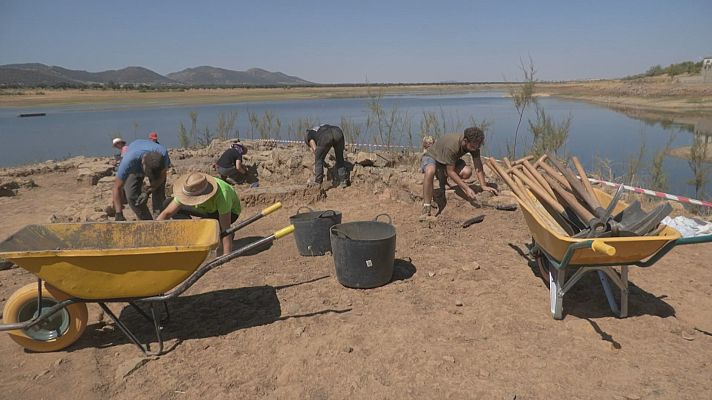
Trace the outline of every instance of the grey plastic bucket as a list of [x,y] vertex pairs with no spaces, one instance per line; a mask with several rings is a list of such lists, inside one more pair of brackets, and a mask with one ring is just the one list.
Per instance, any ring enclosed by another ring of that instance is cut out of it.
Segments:
[[[396,244],[396,229],[391,223],[391,218],[386,214],[380,214],[372,221],[359,221],[335,225],[330,228],[331,243],[338,282],[344,286],[352,288],[372,288],[384,285],[390,281],[393,275]],[[377,221],[380,216],[388,216],[388,223]]]
[[[314,211],[307,207],[301,207],[296,214],[290,217],[290,223],[295,226],[294,237],[300,255],[305,256],[320,256],[332,250],[329,229],[334,225],[341,223],[342,215],[340,212],[332,210],[320,211]],[[300,213],[301,210],[306,208],[310,212]]]

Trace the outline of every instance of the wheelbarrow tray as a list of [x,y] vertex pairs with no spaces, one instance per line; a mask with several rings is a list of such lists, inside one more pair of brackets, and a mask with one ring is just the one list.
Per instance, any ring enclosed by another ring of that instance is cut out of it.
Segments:
[[0,243],[0,258],[4,258],[31,272],[52,286],[74,297],[85,299],[140,298],[163,294],[175,287],[192,275],[219,243],[219,226],[216,220],[202,219],[197,220],[146,221],[132,222],[40,224],[27,226]]
[[[614,256],[594,252],[591,248],[581,248],[575,252],[568,265],[573,266],[596,265],[616,265],[637,263],[651,256],[660,250],[666,244],[681,237],[680,233],[671,227],[665,226],[658,236],[621,237],[601,238],[600,240],[616,248],[616,252]],[[545,221],[528,203],[518,201],[531,234],[536,244],[555,260],[561,261],[570,245],[577,243],[591,240],[591,238],[573,238],[565,235],[559,226],[553,225],[552,221]],[[605,209],[613,197],[598,189],[594,189],[596,196]],[[626,203],[619,201],[613,212],[614,215],[627,207]],[[534,196],[530,196],[530,201],[542,212],[546,212]]]

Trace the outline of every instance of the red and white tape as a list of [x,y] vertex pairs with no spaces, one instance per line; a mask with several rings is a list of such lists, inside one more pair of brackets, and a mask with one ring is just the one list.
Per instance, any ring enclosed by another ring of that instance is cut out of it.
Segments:
[[[683,196],[674,195],[670,194],[637,187],[625,185],[623,185],[624,189],[633,192],[666,199],[683,203],[698,205],[708,207],[712,207],[712,203],[700,200],[688,198]],[[617,188],[621,184],[596,179],[594,178],[588,178],[591,182]]]
[[[394,148],[409,148],[408,146],[396,145],[371,144],[361,143],[362,144],[356,143],[347,143],[346,146],[358,146],[371,147]],[[264,142],[284,143],[291,144],[304,144],[304,141],[287,140],[277,139],[257,139],[257,141]]]

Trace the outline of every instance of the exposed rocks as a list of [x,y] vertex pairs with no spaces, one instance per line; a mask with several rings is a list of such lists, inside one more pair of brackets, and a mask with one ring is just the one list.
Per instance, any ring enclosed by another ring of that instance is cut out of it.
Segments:
[[[332,150],[325,161],[325,181],[322,187],[305,185],[313,175],[314,157],[304,145],[298,144],[283,144],[270,141],[243,141],[248,151],[242,160],[248,171],[247,179],[236,187],[244,207],[267,205],[279,201],[288,204],[312,204],[326,197],[328,191],[334,186],[335,158]],[[115,163],[113,157],[94,158],[86,157],[75,157],[60,162],[50,161],[36,165],[0,170],[0,196],[15,196],[21,189],[35,187],[33,180],[17,178],[40,173],[76,171],[77,181],[92,188],[86,200],[57,211],[50,217],[50,222],[75,222],[106,221],[114,215],[111,192],[114,184]],[[417,203],[422,201],[422,175],[419,171],[420,152],[388,151],[372,151],[367,147],[353,149],[345,154],[346,165],[351,183],[373,193],[375,199],[390,199],[405,203]],[[169,153],[174,165],[169,172],[166,187],[168,196],[172,191],[172,184],[180,175],[194,171],[216,175],[213,165],[224,150],[229,148],[231,140],[213,140],[208,147],[193,149],[170,149]],[[488,205],[516,204],[513,198],[503,191],[501,196],[486,200]],[[467,201],[448,190],[447,201],[453,201],[453,205],[467,205]],[[436,218],[423,220],[424,225],[432,227],[437,223]],[[490,181],[496,181],[495,176],[485,167],[485,172]],[[259,188],[249,186],[259,181]],[[484,204],[484,199],[477,199],[480,204]]]
[[14,267],[16,267],[15,264],[10,261],[0,258],[0,271],[10,269]]
[[114,164],[106,160],[100,160],[83,163],[77,165],[77,181],[83,184],[91,186],[97,185],[101,178],[107,177],[113,174],[114,170]]
[[0,177],[0,197],[11,197],[17,195],[18,191],[23,188],[30,189],[37,186],[33,180],[28,178],[6,178]]
[[62,161],[49,160],[42,163],[10,168],[0,168],[0,176],[17,177],[24,177],[38,174],[42,174],[54,172],[65,172],[71,169],[76,168],[78,164],[89,160],[89,158],[81,156],[79,157],[75,157]]

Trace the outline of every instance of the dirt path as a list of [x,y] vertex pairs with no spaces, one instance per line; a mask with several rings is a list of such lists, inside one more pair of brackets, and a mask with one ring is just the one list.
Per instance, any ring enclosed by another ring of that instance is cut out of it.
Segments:
[[[310,398],[314,399],[471,398],[536,399],[540,398],[697,399],[712,397],[712,271],[708,261],[712,256],[712,244],[678,248],[651,269],[631,269],[630,318],[616,319],[610,313],[595,275],[588,276],[567,297],[564,321],[555,321],[548,315],[549,293],[544,281],[520,253],[530,238],[521,213],[450,205],[433,228],[417,222],[418,206],[374,195],[369,187],[353,186],[343,191],[329,190],[327,199],[314,206],[343,211],[344,221],[366,220],[383,211],[393,216],[397,230],[396,279],[386,286],[369,290],[346,289],[336,282],[332,257],[300,257],[291,236],[256,255],[239,258],[207,274],[183,296],[171,302],[171,320],[163,330],[171,352],[141,365],[140,352],[112,325],[104,322],[97,306],[90,305],[90,324],[83,338],[65,351],[46,354],[26,353],[5,335],[0,335],[0,397],[79,399]],[[69,173],[34,177],[40,187],[0,201],[0,239],[27,223],[46,222],[59,202],[81,201],[83,188],[76,191]],[[262,236],[285,225],[300,204],[292,204],[241,232],[240,238]],[[31,275],[19,269],[0,271],[0,304],[21,285],[34,281]],[[115,311],[144,338],[150,338],[150,327],[132,310],[116,304]],[[486,214],[485,221],[463,230],[459,223],[477,213]],[[252,207],[243,214],[249,216],[261,207]]]

